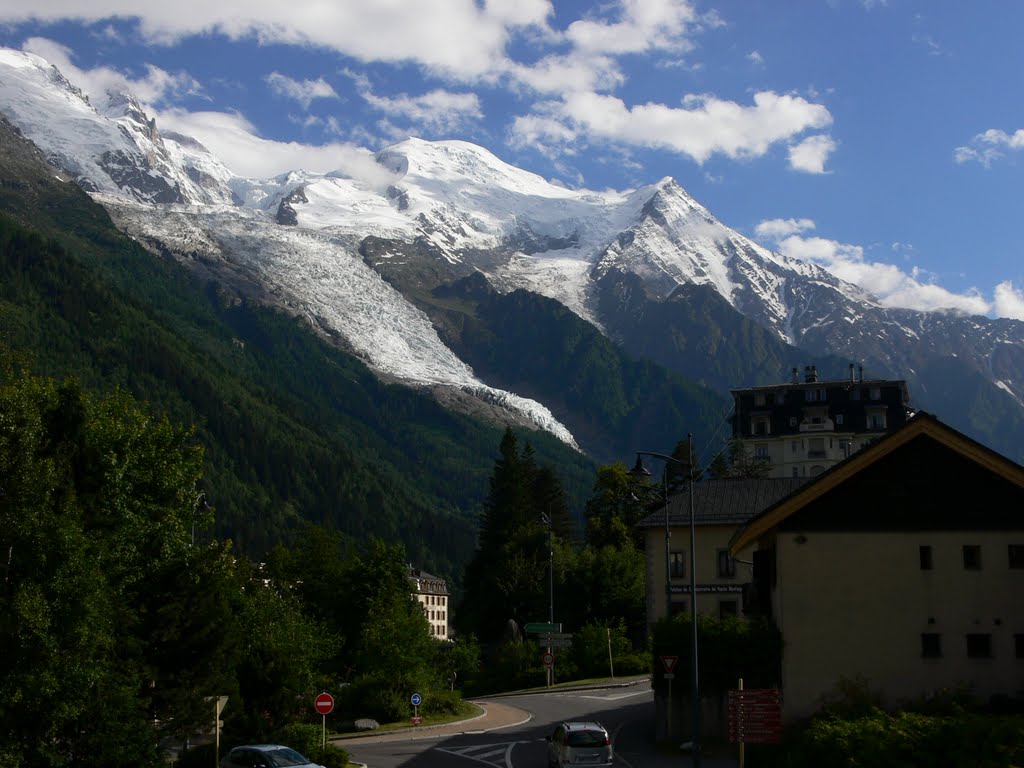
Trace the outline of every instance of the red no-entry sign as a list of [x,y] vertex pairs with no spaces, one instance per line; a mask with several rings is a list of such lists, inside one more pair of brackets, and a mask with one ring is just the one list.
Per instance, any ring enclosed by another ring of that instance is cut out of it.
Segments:
[[330,713],[334,707],[334,699],[329,693],[323,692],[317,696],[314,702],[314,707],[319,714],[325,715]]

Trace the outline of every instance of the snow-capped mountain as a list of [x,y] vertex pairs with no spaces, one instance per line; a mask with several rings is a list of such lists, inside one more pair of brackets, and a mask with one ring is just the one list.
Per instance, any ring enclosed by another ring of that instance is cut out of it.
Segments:
[[671,178],[631,191],[599,193],[567,189],[503,162],[483,148],[465,142],[406,140],[375,155],[380,172],[371,179],[296,171],[271,179],[239,178],[194,139],[160,130],[130,94],[113,93],[91,100],[40,57],[0,49],[0,112],[107,209],[119,227],[155,252],[171,255],[217,278],[236,291],[286,308],[359,356],[382,375],[414,385],[451,387],[511,411],[574,445],[572,433],[543,404],[487,384],[443,342],[426,311],[406,297],[480,272],[498,292],[525,289],[554,299],[614,338],[623,324],[598,297],[609,282],[633,275],[650,301],[668,301],[681,286],[708,286],[738,313],[769,330],[778,340],[816,354],[833,354],[912,381],[933,359],[953,357],[1024,408],[1024,323],[965,316],[951,312],[926,313],[885,308],[872,296],[815,265],[776,254],[722,224]]

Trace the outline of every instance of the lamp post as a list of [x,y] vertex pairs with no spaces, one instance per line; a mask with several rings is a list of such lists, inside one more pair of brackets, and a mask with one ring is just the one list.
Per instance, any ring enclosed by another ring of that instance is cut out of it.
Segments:
[[[699,669],[695,562],[696,558],[695,541],[695,523],[693,497],[693,441],[691,433],[687,440],[690,461],[688,463],[666,454],[647,451],[638,451],[636,464],[629,474],[635,477],[649,477],[650,473],[643,465],[641,456],[648,456],[659,459],[664,462],[688,467],[689,544],[690,554],[689,585],[692,635],[691,670],[692,746],[693,765],[697,768],[701,765],[700,732]],[[670,533],[668,501],[667,466],[663,474],[663,494],[665,522],[666,554],[666,616],[670,618],[671,612],[670,546],[669,541]]]
[[[549,536],[549,623],[554,625],[553,598],[553,534],[552,519],[549,513],[541,513],[542,521],[547,525]],[[547,677],[549,687],[553,685],[553,667],[549,667]],[[547,647],[547,652],[551,653],[551,648]]]

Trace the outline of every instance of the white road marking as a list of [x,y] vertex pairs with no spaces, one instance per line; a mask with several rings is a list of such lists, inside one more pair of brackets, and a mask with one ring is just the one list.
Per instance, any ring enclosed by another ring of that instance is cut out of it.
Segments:
[[501,743],[452,748],[436,747],[437,750],[475,761],[490,766],[504,766],[504,768],[514,768],[512,761],[512,752],[516,744],[529,742],[516,742]]

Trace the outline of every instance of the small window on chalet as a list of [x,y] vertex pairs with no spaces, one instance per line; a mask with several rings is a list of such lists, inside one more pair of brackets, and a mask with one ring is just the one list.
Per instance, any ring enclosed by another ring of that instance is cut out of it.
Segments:
[[1009,568],[1014,569],[1024,569],[1024,544],[1008,544],[1008,554]]
[[933,564],[932,547],[929,545],[921,545],[919,548],[919,561],[921,570],[933,570]]
[[1024,659],[1024,634],[1014,634],[1015,657],[1018,659]]
[[843,425],[844,423],[844,414],[839,413],[835,415],[835,423],[838,425]]
[[790,427],[795,427],[798,425],[798,421],[797,417],[790,417],[789,422]]
[[736,574],[736,562],[729,554],[728,550],[720,548],[717,552],[717,569],[719,578],[734,578]]
[[885,411],[876,411],[867,413],[868,428],[872,430],[882,430],[886,429],[887,423],[886,415]]
[[764,406],[766,403],[765,393],[755,393],[754,398],[754,406]]
[[973,633],[966,636],[967,657],[972,658],[992,658],[992,653],[991,634],[983,633]]
[[881,400],[881,389],[878,387],[871,387],[869,390],[869,399],[876,401]]
[[941,641],[941,635],[937,633],[921,633],[921,654],[922,658],[942,658]]
[[963,545],[962,550],[963,564],[964,570],[978,570],[982,569],[981,550],[980,545]]
[[756,445],[755,448],[755,458],[760,461],[770,461],[769,447],[765,445]]
[[826,398],[824,389],[818,388],[813,388],[805,390],[805,401],[810,402],[816,402],[825,401]]
[[686,576],[685,565],[685,559],[684,552],[670,552],[670,578],[682,578]]

